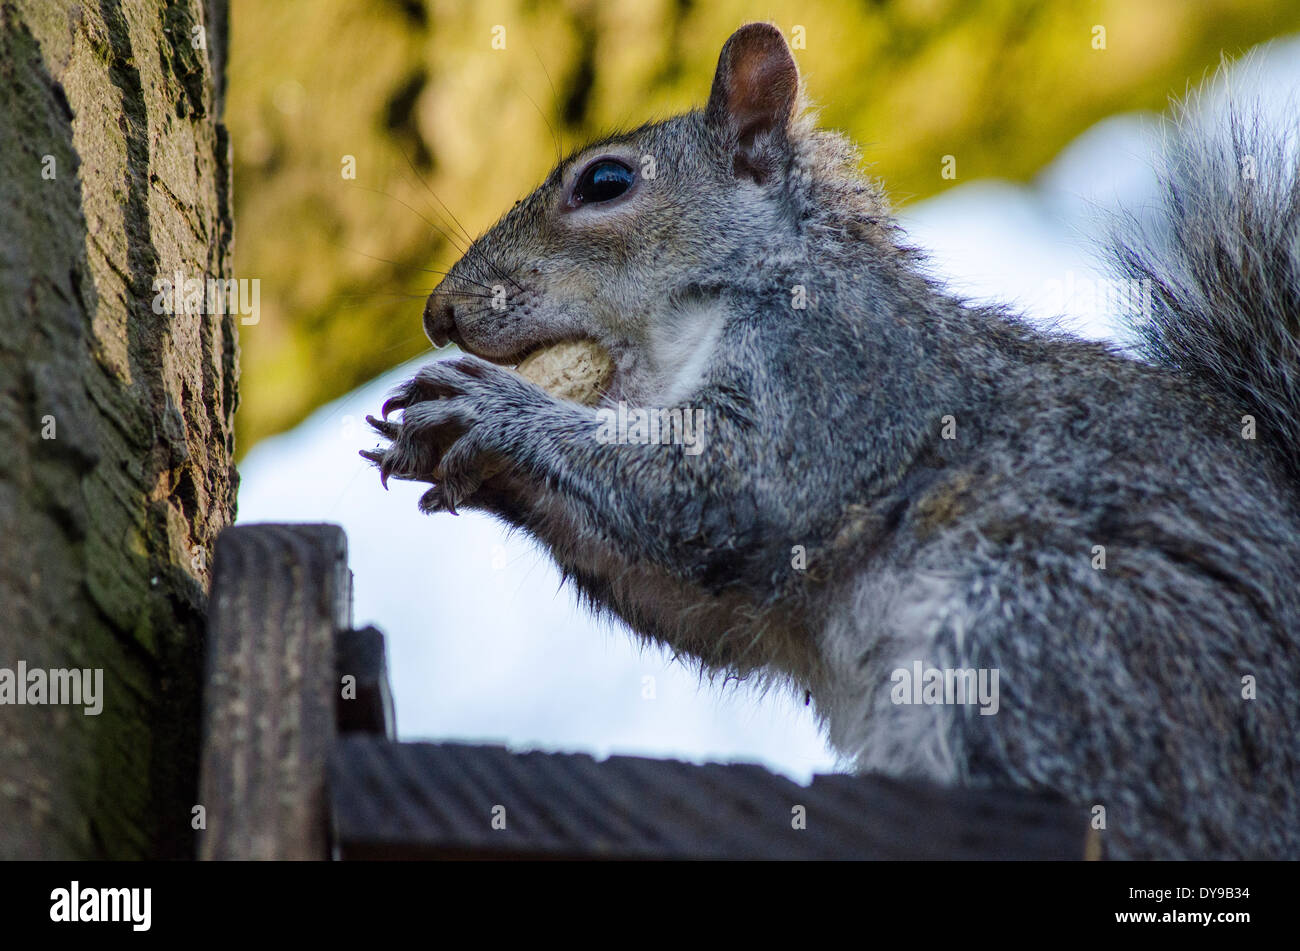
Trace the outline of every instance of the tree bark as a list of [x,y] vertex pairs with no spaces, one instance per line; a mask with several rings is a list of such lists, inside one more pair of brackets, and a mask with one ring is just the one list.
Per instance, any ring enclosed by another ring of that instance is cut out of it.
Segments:
[[82,704],[0,705],[0,859],[193,857],[207,552],[234,514],[233,417],[237,401],[237,314],[158,312],[157,279],[229,277],[231,235],[229,141],[221,119],[226,28],[226,0],[0,0],[0,669],[102,669],[102,712],[90,716]]

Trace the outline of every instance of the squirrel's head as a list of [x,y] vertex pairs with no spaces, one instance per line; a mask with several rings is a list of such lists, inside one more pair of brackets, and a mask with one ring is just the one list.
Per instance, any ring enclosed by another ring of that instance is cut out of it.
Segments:
[[[617,389],[646,395],[674,368],[646,365],[653,336],[674,322],[673,310],[700,285],[752,280],[764,262],[797,261],[814,231],[843,234],[847,209],[851,231],[886,214],[878,191],[856,173],[857,153],[841,137],[815,130],[803,113],[798,69],[783,35],[771,24],[753,23],[739,28],[723,46],[707,107],[589,144],[560,163],[536,191],[519,203],[469,248],[427,300],[423,325],[436,346],[455,340],[463,349],[496,362],[513,364],[537,348],[568,339],[588,338],[600,342],[615,356]],[[687,320],[670,331],[680,336],[695,332]],[[678,340],[676,353],[687,354],[690,341]]]

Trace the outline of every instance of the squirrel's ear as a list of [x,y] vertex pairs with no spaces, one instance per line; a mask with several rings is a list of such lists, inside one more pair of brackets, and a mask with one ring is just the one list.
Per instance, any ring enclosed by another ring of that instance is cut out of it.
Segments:
[[782,33],[769,23],[749,23],[737,30],[722,48],[706,113],[706,120],[726,134],[726,140],[734,149],[734,168],[737,174],[750,176],[761,183],[774,171],[779,154],[786,147],[786,129],[796,110],[799,78],[796,64]]

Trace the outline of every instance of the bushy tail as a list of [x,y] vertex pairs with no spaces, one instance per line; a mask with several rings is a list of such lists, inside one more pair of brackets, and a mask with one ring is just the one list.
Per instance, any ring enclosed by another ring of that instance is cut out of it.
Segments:
[[1127,235],[1117,240],[1113,253],[1126,278],[1150,281],[1150,311],[1136,319],[1134,328],[1147,358],[1183,371],[1228,398],[1256,420],[1258,438],[1269,443],[1292,478],[1300,485],[1300,163],[1300,121],[1293,118],[1283,127],[1266,119],[1262,107],[1221,109],[1212,119],[1193,102],[1184,106],[1168,137],[1160,175],[1159,203],[1154,226],[1128,219]]

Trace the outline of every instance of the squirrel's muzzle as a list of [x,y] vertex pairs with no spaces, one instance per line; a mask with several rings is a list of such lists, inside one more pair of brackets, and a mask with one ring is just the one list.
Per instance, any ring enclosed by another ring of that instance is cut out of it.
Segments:
[[426,334],[435,347],[442,347],[455,338],[456,334],[454,305],[436,290],[427,299],[423,317],[423,324]]

